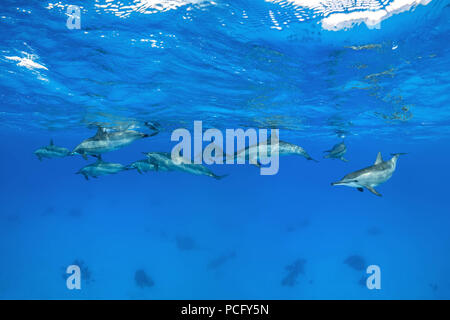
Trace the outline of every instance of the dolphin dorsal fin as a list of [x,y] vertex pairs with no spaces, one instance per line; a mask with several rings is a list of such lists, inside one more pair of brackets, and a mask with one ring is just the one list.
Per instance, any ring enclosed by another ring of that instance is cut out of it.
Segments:
[[375,164],[376,165],[383,162],[383,161],[382,157],[381,152],[379,152],[376,159]]
[[52,138],[50,141],[50,146],[54,146],[54,143]]
[[95,138],[99,138],[103,137],[106,133],[106,129],[102,127],[99,126],[95,136]]

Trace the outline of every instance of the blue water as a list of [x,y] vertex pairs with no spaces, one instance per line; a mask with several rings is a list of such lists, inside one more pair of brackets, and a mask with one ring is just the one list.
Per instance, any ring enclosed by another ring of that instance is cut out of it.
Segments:
[[[336,30],[325,29],[321,21],[333,13],[284,1],[243,0],[191,1],[64,1],[56,2],[2,0],[0,7],[0,142],[0,299],[446,299],[450,298],[450,249],[448,192],[450,125],[450,26],[450,2],[436,0],[392,15],[373,28],[363,23]],[[112,127],[153,121],[162,127],[158,135],[137,141],[127,147],[102,155],[105,161],[127,164],[144,157],[141,152],[170,151],[175,144],[169,138],[175,128],[192,129],[194,120],[202,120],[204,128],[279,128],[281,139],[301,146],[321,162],[317,163],[295,156],[280,157],[280,169],[277,175],[264,176],[252,165],[213,165],[208,168],[227,177],[220,180],[178,172],[151,172],[141,175],[132,170],[87,181],[75,172],[96,159],[77,156],[39,161],[33,152],[53,139],[56,145],[71,149],[95,134],[95,124]],[[391,179],[376,188],[383,197],[346,187],[329,185],[349,173],[373,164],[379,150],[387,160],[393,152],[404,152]],[[82,265],[82,290],[66,289],[66,267],[75,263]],[[344,138],[349,162],[323,159],[323,153]],[[365,286],[366,266],[379,265],[381,272],[381,289],[370,290]],[[68,30],[66,10],[68,5],[81,5],[81,29]],[[153,285],[143,286],[135,278],[137,270],[143,270]],[[344,263],[354,255],[359,264]],[[378,10],[394,2],[380,1]],[[299,261],[300,269],[288,268]],[[348,8],[341,12],[364,11]]]

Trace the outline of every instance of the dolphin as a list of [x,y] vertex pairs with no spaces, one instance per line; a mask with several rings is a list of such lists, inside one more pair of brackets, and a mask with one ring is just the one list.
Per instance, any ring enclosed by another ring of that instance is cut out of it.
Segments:
[[342,142],[335,145],[333,147],[331,150],[323,151],[329,153],[323,156],[325,157],[323,158],[339,159],[345,162],[348,162],[348,160],[344,158],[344,156],[347,150],[347,149],[345,144],[343,140]]
[[171,153],[165,152],[143,152],[143,154],[147,156],[147,160],[156,167],[155,171],[156,170],[171,171],[175,170],[176,163],[172,160],[171,155]]
[[50,140],[50,144],[48,146],[42,147],[33,152],[38,158],[41,162],[43,158],[58,158],[65,157],[71,155],[71,151],[66,148],[54,146],[53,140]]
[[149,159],[145,159],[143,160],[139,160],[134,162],[128,166],[126,167],[129,169],[135,169],[141,174],[144,172],[152,171],[156,171],[157,169],[158,168],[154,164],[149,161]]
[[180,171],[185,172],[196,175],[205,175],[219,180],[227,176],[225,175],[219,176],[214,173],[203,165],[199,164],[190,163],[190,161],[183,161],[179,162],[175,162],[171,157],[171,153],[163,152],[150,152],[148,153],[144,153],[148,158],[149,162],[155,165],[157,169],[155,170],[176,171]]
[[315,162],[319,162],[318,161],[314,159],[307,153],[305,149],[300,146],[286,142],[282,141],[279,141],[279,155],[299,155],[305,157],[307,160],[311,160]]
[[379,151],[375,163],[371,166],[354,172],[347,175],[339,181],[331,183],[332,186],[338,185],[342,185],[357,188],[358,191],[362,192],[364,187],[377,196],[382,196],[373,188],[385,182],[390,179],[396,168],[396,164],[399,156],[406,153],[400,153],[392,154],[393,156],[389,161],[383,161],[381,154]]
[[84,159],[87,159],[87,155],[97,156],[104,153],[120,149],[126,146],[139,139],[154,136],[157,132],[157,131],[151,134],[147,134],[143,133],[133,130],[128,129],[122,130],[109,131],[102,127],[98,127],[96,135],[81,142],[72,152],[72,154],[77,154],[82,155]]
[[[267,154],[269,154],[271,150],[271,145],[267,142],[270,140],[266,140],[268,141],[262,143],[247,147],[237,152],[233,155],[227,155],[226,157],[229,159],[242,159],[247,160],[255,164],[259,167],[261,166],[259,159],[259,155],[258,151],[260,146],[267,145]],[[290,143],[282,141],[279,141],[278,151],[280,156],[289,155],[299,155],[304,157],[308,160],[313,160],[311,161],[319,162],[314,159],[307,153],[305,149],[300,146]]]
[[213,178],[217,180],[219,180],[227,176],[228,175],[217,175],[210,170],[206,167],[200,164],[188,163],[182,163],[178,165],[177,166],[178,171],[181,171],[189,173],[196,175],[205,175]]
[[87,181],[91,177],[97,178],[101,176],[112,174],[116,174],[117,173],[126,170],[130,169],[118,163],[114,163],[104,162],[99,155],[96,162],[92,164],[86,166],[79,170],[76,174],[82,174]]

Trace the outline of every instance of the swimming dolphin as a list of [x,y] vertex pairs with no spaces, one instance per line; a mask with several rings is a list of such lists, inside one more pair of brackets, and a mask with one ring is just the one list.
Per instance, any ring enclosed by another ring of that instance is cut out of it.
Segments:
[[395,170],[398,157],[405,153],[399,153],[393,154],[393,157],[387,161],[383,161],[381,154],[379,151],[375,163],[371,166],[354,172],[347,175],[339,181],[331,183],[332,186],[338,185],[342,185],[357,188],[361,192],[366,188],[371,192],[378,196],[382,196],[373,188],[385,182],[391,177]]
[[205,175],[219,180],[225,177],[226,175],[219,176],[215,174],[210,170],[201,164],[197,164],[185,162],[178,163],[173,160],[170,153],[164,152],[151,152],[147,153],[144,153],[148,158],[150,162],[156,166],[157,170],[174,171],[180,171],[190,173],[196,175]]
[[323,152],[328,152],[328,154],[324,155],[324,158],[339,159],[345,162],[348,162],[348,160],[344,158],[345,152],[346,154],[347,149],[343,140],[341,143],[334,145],[332,149],[330,150],[325,151]]
[[43,157],[44,158],[58,158],[65,157],[71,155],[71,151],[67,149],[62,147],[58,147],[54,145],[53,140],[50,140],[50,144],[48,146],[42,147],[33,152],[38,158],[41,162]]
[[106,152],[117,150],[126,146],[130,144],[136,140],[152,136],[156,134],[147,134],[132,130],[109,131],[102,127],[99,127],[95,136],[87,139],[82,142],[73,150],[72,154],[78,154],[82,155],[84,159],[87,159],[87,155],[91,155],[96,156]]
[[156,170],[173,171],[176,165],[172,160],[171,155],[171,153],[165,152],[143,152],[143,154],[147,156],[147,160],[152,164],[155,166]]
[[98,160],[94,163],[86,166],[79,170],[76,174],[82,174],[87,181],[91,177],[97,178],[101,176],[112,174],[116,174],[117,173],[128,169],[127,167],[122,165],[123,164],[104,162],[101,157],[102,156],[98,156]]
[[[267,145],[267,152],[269,155],[272,146],[268,142],[270,139],[265,142],[244,148],[244,149],[237,152],[233,155],[227,155],[226,157],[229,159],[242,159],[250,161],[258,166],[261,166],[259,159],[258,151],[260,146]],[[297,145],[282,141],[279,141],[279,149],[278,151],[280,156],[289,155],[299,155],[304,157],[308,160],[312,160],[318,163],[318,161],[314,159],[307,153],[305,149]]]
[[149,161],[149,159],[145,159],[143,160],[139,160],[134,162],[127,167],[127,168],[131,169],[135,169],[141,174],[144,172],[152,171],[156,171],[157,169],[157,168],[154,164]]
[[217,175],[210,170],[206,167],[200,164],[188,163],[182,163],[178,165],[177,166],[178,171],[181,171],[189,173],[196,175],[205,175],[213,178],[219,180],[227,176],[228,175]]

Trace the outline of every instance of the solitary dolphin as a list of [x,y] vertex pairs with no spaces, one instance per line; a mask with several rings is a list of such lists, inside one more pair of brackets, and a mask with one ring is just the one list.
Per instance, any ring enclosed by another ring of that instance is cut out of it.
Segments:
[[334,145],[332,149],[330,150],[325,151],[323,152],[328,152],[328,154],[324,155],[324,158],[339,159],[345,162],[348,162],[348,160],[344,158],[345,152],[346,154],[347,149],[343,140],[341,143]]
[[71,155],[71,151],[67,149],[62,147],[58,147],[54,145],[53,140],[50,140],[50,144],[48,146],[42,147],[33,152],[38,158],[41,162],[43,157],[44,158],[58,158],[65,157]]
[[219,176],[215,174],[210,170],[204,166],[200,164],[188,163],[184,162],[178,163],[173,160],[170,153],[164,152],[150,152],[148,153],[144,153],[148,158],[151,163],[154,164],[157,169],[155,170],[176,171],[181,171],[197,175],[205,175],[219,180],[225,177],[226,175]]
[[361,192],[366,188],[371,192],[378,196],[382,196],[374,188],[382,183],[386,182],[392,175],[396,168],[396,164],[399,156],[405,153],[399,153],[393,154],[393,157],[387,161],[383,161],[381,154],[379,151],[375,163],[371,166],[349,174],[337,182],[331,183],[331,185],[342,185],[357,188]]
[[116,174],[117,173],[128,169],[127,167],[122,165],[123,164],[104,162],[101,157],[102,156],[98,156],[98,160],[94,163],[86,166],[79,170],[76,174],[80,174],[84,175],[85,179],[89,181],[89,177],[97,178],[101,176],[112,174]]
[[[258,166],[261,166],[259,159],[259,155],[258,151],[260,146],[267,145],[267,154],[269,154],[271,150],[271,146],[268,142],[270,139],[265,142],[247,147],[237,152],[233,155],[227,155],[226,157],[229,159],[242,159],[250,161]],[[300,146],[283,141],[279,141],[279,147],[278,151],[280,156],[285,155],[299,155],[304,157],[308,160],[312,160],[318,163],[318,161],[312,158],[305,150],[305,149]]]
[[87,159],[87,155],[92,155],[96,156],[106,152],[117,150],[130,144],[134,141],[140,139],[152,136],[156,134],[147,134],[132,130],[108,131],[104,127],[99,127],[95,136],[87,139],[82,142],[73,150],[72,154],[78,154],[82,155],[84,159]]

